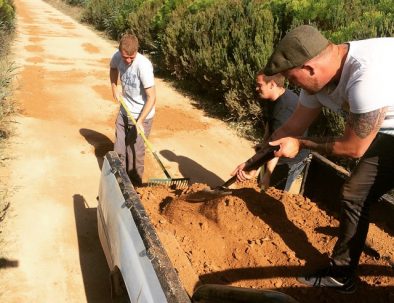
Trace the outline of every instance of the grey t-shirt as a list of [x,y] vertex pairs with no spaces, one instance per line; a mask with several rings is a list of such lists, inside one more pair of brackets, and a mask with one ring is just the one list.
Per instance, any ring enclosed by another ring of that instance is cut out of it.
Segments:
[[[146,57],[139,53],[138,53],[131,65],[127,65],[123,60],[119,51],[117,51],[113,56],[110,63],[110,68],[117,68],[119,72],[122,89],[122,93],[126,104],[135,119],[138,119],[147,99],[145,89],[154,86],[154,82],[153,65]],[[149,119],[153,117],[155,113],[155,108],[154,106],[146,118]],[[123,114],[127,115],[126,111],[121,107]]]

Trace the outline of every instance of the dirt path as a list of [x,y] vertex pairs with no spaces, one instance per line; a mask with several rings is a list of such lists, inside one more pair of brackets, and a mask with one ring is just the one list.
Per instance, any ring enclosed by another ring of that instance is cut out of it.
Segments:
[[[8,155],[10,159],[0,171],[2,180],[7,181],[11,206],[1,228],[0,302],[8,303],[33,302],[109,302],[108,268],[97,237],[96,202],[102,157],[106,151],[111,150],[114,135],[113,126],[118,105],[111,101],[108,77],[108,61],[117,46],[40,0],[15,0],[17,11],[17,36],[13,49],[18,70],[15,98],[20,108],[19,114],[14,117],[15,133],[9,143]],[[158,108],[151,139],[169,170],[174,176],[187,175],[194,181],[216,185],[227,179],[235,164],[250,156],[252,152],[250,143],[238,138],[221,123],[206,117],[191,105],[191,101],[173,90],[169,84],[157,78]],[[157,166],[148,156],[146,177],[163,177]]]

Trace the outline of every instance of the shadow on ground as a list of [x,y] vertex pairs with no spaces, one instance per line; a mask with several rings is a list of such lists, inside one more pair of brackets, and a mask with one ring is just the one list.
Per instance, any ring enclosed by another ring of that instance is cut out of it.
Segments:
[[173,152],[169,150],[163,150],[159,153],[169,161],[178,163],[179,168],[179,172],[185,177],[190,178],[192,183],[203,183],[213,187],[223,184],[225,180],[223,180],[215,174],[209,170],[200,165],[200,164],[189,158],[184,156],[178,155]]
[[74,211],[78,240],[80,264],[87,301],[89,303],[104,303],[111,302],[110,293],[109,268],[106,262],[105,256],[100,244],[97,227],[97,208],[90,208],[82,195],[76,194],[73,197]]
[[80,128],[80,134],[85,138],[88,143],[94,147],[94,152],[97,159],[100,170],[101,170],[103,162],[103,158],[108,151],[112,151],[113,149],[113,142],[106,136],[94,130],[82,128],[81,130]]
[[13,260],[6,258],[0,258],[0,269],[6,268],[17,267],[19,266],[19,261],[17,260]]

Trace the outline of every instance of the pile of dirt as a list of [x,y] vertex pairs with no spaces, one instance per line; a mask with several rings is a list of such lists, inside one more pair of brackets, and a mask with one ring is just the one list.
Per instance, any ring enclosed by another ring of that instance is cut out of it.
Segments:
[[371,224],[367,242],[369,247],[362,256],[359,271],[360,279],[357,292],[352,295],[344,295],[325,289],[308,288],[297,282],[296,277],[325,265],[336,241],[337,229],[339,224],[336,219],[319,208],[318,204],[300,195],[292,195],[274,188],[262,193],[258,189],[254,181],[238,185],[231,195],[204,202],[192,203],[185,200],[188,195],[207,187],[203,184],[194,184],[186,190],[169,189],[164,187],[140,188],[137,191],[167,252],[185,287],[189,292],[200,283],[212,283],[251,288],[272,289],[286,293],[301,302],[394,302],[393,273],[392,261],[394,244],[390,235]]

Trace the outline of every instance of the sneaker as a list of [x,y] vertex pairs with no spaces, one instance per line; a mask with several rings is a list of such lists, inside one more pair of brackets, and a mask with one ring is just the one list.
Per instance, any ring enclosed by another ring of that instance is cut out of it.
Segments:
[[331,288],[341,293],[346,294],[353,294],[356,290],[356,285],[354,277],[339,277],[330,275],[330,268],[327,269],[319,271],[313,274],[308,276],[298,277],[297,280],[302,283],[309,286],[314,287],[326,287]]

